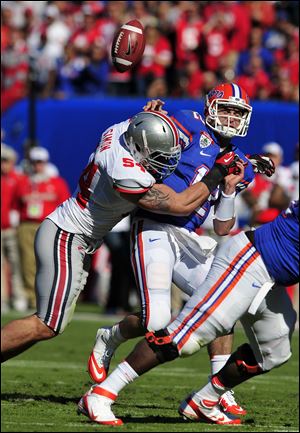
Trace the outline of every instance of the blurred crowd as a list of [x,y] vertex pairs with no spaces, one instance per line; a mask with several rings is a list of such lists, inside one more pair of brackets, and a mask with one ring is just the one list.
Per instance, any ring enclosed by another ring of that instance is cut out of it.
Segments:
[[[270,100],[299,101],[299,1],[1,1],[1,98],[3,111],[33,90],[41,97],[68,98],[75,96],[136,95],[152,98],[163,97],[179,97],[200,98],[219,82],[234,81],[246,90],[251,99]],[[116,30],[131,19],[138,19],[145,27],[146,46],[142,60],[131,72],[119,73],[113,68],[110,58],[111,43]]]

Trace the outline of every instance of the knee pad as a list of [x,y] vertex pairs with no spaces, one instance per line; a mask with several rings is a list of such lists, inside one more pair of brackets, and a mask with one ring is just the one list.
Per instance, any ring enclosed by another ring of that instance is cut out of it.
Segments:
[[148,332],[145,336],[149,346],[155,353],[160,363],[162,363],[176,359],[179,355],[177,347],[173,342],[167,330],[162,330],[154,332]]
[[[160,330],[164,328],[170,323],[171,319],[171,313],[169,305],[166,305],[162,303],[157,305],[153,308],[152,309],[150,305],[150,313],[149,318],[147,322],[147,329],[151,332],[155,332]],[[145,326],[146,322],[145,318],[144,317],[143,322]]]
[[195,339],[192,334],[187,341],[184,344],[180,350],[180,357],[186,357],[191,355],[195,353],[200,350],[201,347],[196,339]]
[[292,354],[291,349],[290,340],[288,334],[275,340],[268,342],[265,347],[262,344],[261,347],[263,358],[263,364],[262,368],[267,371],[280,366],[288,361]]

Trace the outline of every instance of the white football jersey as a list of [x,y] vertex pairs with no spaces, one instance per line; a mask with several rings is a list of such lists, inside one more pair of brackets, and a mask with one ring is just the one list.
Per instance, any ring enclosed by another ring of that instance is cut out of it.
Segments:
[[95,240],[101,240],[120,220],[134,209],[135,205],[120,196],[119,192],[134,194],[145,192],[155,184],[154,177],[135,161],[127,149],[123,134],[128,128],[129,120],[110,126],[102,135],[100,143],[96,149],[90,156],[88,164],[82,173],[76,190],[72,197],[64,202],[52,213],[48,217],[62,229],[72,233],[83,234]]

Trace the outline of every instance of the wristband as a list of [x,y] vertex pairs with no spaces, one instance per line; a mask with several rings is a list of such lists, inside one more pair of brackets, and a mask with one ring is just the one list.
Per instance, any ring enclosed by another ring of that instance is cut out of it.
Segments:
[[215,219],[217,219],[220,221],[228,221],[235,217],[235,197],[236,193],[235,192],[229,195],[225,194],[222,190],[220,201],[215,214]]
[[213,166],[209,172],[201,179],[201,182],[205,184],[211,193],[214,189],[215,189],[224,178],[226,174],[222,172],[218,166]]

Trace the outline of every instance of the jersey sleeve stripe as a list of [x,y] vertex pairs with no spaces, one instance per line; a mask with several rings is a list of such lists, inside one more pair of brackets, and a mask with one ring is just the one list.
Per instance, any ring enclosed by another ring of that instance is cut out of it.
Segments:
[[192,141],[192,135],[179,121],[172,116],[171,117],[171,118],[173,121],[182,131],[183,132],[187,135],[190,141]]
[[119,186],[114,185],[114,189],[119,192],[133,194],[140,194],[148,191],[150,188],[131,189],[130,188],[126,189],[122,187],[117,187]]

